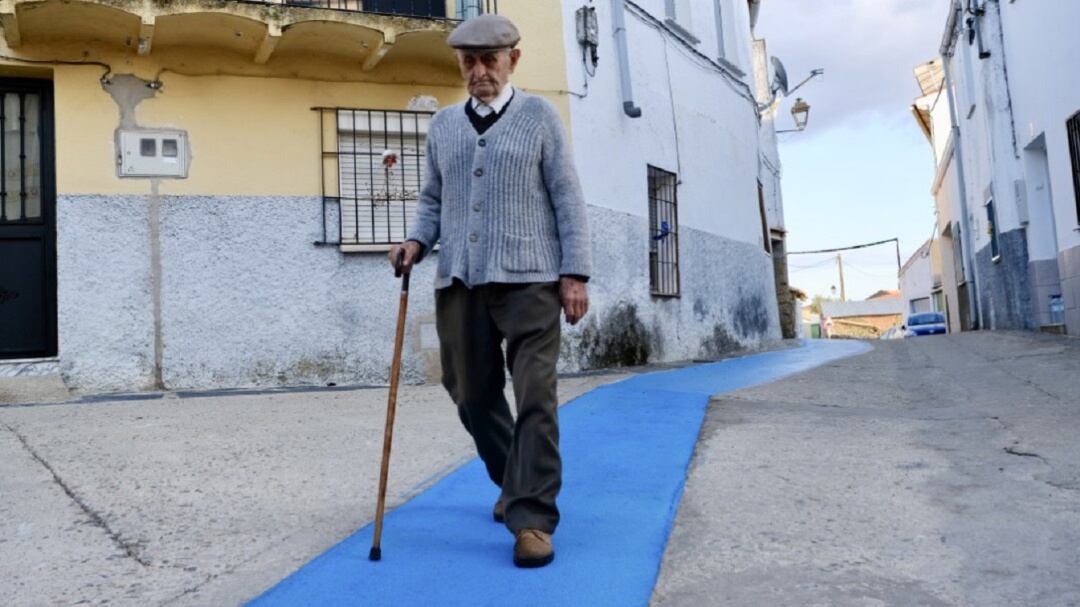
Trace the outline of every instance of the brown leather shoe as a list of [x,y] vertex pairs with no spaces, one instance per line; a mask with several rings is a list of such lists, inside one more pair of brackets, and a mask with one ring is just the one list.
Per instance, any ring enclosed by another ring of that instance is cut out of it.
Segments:
[[493,518],[495,522],[500,523],[505,523],[505,503],[504,498],[500,497],[495,504],[493,510]]
[[514,550],[514,563],[517,567],[526,568],[533,568],[546,566],[554,560],[554,552],[550,534],[536,529],[525,529],[517,532]]

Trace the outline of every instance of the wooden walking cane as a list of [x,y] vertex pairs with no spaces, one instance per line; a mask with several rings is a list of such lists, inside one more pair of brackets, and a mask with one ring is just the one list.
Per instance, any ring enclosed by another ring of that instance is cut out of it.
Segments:
[[409,283],[410,274],[403,272],[404,254],[402,249],[395,264],[395,277],[402,277],[402,283],[394,349],[391,371],[389,392],[380,477],[373,543],[369,555],[370,560],[378,562],[381,558],[381,537],[387,487],[389,464],[401,362],[405,324],[407,314]]

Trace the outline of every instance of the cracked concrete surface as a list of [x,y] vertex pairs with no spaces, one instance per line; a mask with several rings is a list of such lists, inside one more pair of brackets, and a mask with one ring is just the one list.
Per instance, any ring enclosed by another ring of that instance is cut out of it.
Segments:
[[[309,391],[179,397],[173,393],[151,400],[95,400],[0,409],[0,592],[4,605],[235,605],[250,599],[373,518],[387,391],[380,389]],[[399,396],[387,507],[397,506],[472,457],[475,451],[443,389],[438,386],[405,386]],[[624,376],[609,374],[561,379],[560,394],[563,403],[592,388]]]
[[[1080,340],[1021,333],[981,333],[875,343],[874,351],[774,383],[719,396],[710,405],[653,598],[655,605],[839,606],[896,605],[1080,605],[1080,365]],[[0,408],[0,594],[5,605],[236,605],[254,596],[373,518],[386,389],[221,394],[171,394],[139,401],[87,399],[68,404]],[[408,386],[400,394],[389,494],[391,507],[425,489],[474,453],[441,387]],[[623,376],[601,375],[562,379],[562,400]]]
[[43,459],[40,455],[29,443],[25,437],[9,425],[3,424],[4,428],[13,434],[29,455],[51,475],[54,483],[78,506],[91,524],[100,528],[126,556],[145,566],[151,565],[146,559],[140,556],[140,546],[123,538],[102,518],[101,514],[92,509],[57,473],[49,463]]
[[1057,606],[1080,605],[1080,378],[1080,340],[1023,333],[976,333],[874,343],[875,350],[783,381],[717,397],[710,406],[653,599],[653,605],[846,606],[887,605]]

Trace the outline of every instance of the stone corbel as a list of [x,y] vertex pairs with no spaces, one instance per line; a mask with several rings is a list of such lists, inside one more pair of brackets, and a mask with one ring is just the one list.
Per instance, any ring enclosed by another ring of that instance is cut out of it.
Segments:
[[372,71],[391,49],[396,41],[396,30],[388,29],[383,32],[383,37],[375,47],[371,49],[369,54],[365,59],[362,65],[364,71]]
[[267,64],[281,38],[282,34],[282,28],[280,25],[271,23],[258,48],[253,61],[257,64]]
[[0,3],[0,25],[3,29],[5,39],[8,47],[15,48],[21,46],[21,33],[13,0],[2,0]]
[[152,16],[143,16],[141,19],[139,36],[138,41],[137,53],[141,56],[146,56],[151,53],[155,28],[155,18]]

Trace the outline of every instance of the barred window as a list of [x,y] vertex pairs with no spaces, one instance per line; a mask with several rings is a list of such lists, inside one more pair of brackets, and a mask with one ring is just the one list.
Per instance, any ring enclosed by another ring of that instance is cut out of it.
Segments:
[[987,231],[990,238],[990,244],[992,260],[996,262],[999,261],[1001,256],[998,236],[999,232],[997,224],[997,220],[993,198],[990,198],[985,204],[985,208],[987,219]]
[[677,203],[677,176],[673,173],[648,165],[649,224],[650,229],[649,264],[650,287],[652,295],[676,297],[680,294]]
[[762,227],[763,237],[763,246],[766,253],[772,254],[770,232],[767,213],[765,206],[764,191],[764,187],[762,182],[758,179],[757,186],[759,209],[759,213]]
[[339,242],[343,247],[365,247],[380,248],[403,240],[415,214],[426,166],[426,137],[433,113],[363,109],[321,109],[322,123],[324,214],[328,205],[337,207]]
[[1070,151],[1075,200],[1076,204],[1077,221],[1080,225],[1080,111],[1069,119],[1067,123],[1067,135]]

